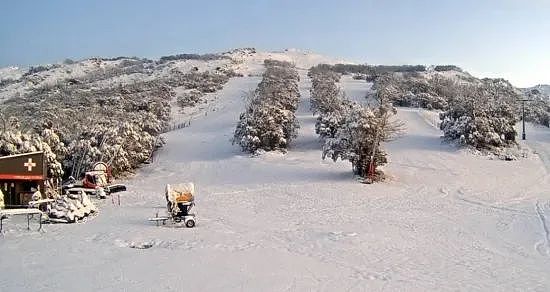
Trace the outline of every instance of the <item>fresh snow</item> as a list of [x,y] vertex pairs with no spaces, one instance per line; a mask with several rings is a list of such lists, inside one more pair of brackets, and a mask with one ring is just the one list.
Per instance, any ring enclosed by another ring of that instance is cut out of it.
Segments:
[[[547,171],[550,172],[550,128],[530,123],[526,123],[526,140],[522,141],[532,149],[534,154],[537,154],[544,163],[547,168]],[[516,125],[516,129],[520,136],[522,132],[522,127],[521,122]]]
[[367,104],[367,96],[372,93],[372,89],[373,83],[371,82],[365,82],[365,80],[357,80],[353,79],[351,75],[343,75],[338,85],[340,86],[344,93],[346,98],[351,99],[349,100],[355,101],[361,104]]
[[246,76],[251,75],[257,75],[262,73],[262,64],[265,59],[273,59],[279,61],[284,61],[292,63],[299,69],[307,70],[311,67],[321,63],[329,64],[346,63],[351,63],[342,59],[333,58],[309,52],[296,49],[287,49],[283,51],[273,52],[265,52],[259,51],[254,54],[244,54],[240,51],[235,52],[229,56],[241,62],[236,66],[235,71]]
[[[0,285],[2,291],[276,291],[286,290],[343,291],[434,291],[550,290],[550,248],[550,201],[548,172],[538,154],[516,161],[492,160],[463,151],[441,142],[441,131],[429,124],[421,110],[400,108],[397,117],[406,123],[406,132],[401,138],[386,144],[390,161],[384,170],[390,178],[385,182],[369,185],[359,183],[353,178],[350,163],[322,161],[319,141],[314,131],[315,118],[309,110],[309,90],[311,85],[306,70],[300,70],[301,103],[296,115],[302,126],[288,153],[266,153],[255,158],[243,153],[230,140],[240,113],[244,110],[243,94],[255,88],[261,78],[261,58],[255,56],[238,65],[253,76],[231,79],[189,127],[166,133],[167,144],[155,157],[153,163],[146,166],[126,182],[129,190],[121,195],[121,206],[110,199],[98,202],[99,214],[82,224],[44,226],[44,232],[25,231],[24,222],[8,222],[4,236],[0,236]],[[146,219],[166,209],[164,194],[165,183],[195,182],[197,225],[194,229],[155,226]],[[345,81],[340,84],[350,96],[362,96],[362,90],[349,88],[351,82]],[[300,61],[300,53],[290,51],[279,55],[308,64],[310,57]]]

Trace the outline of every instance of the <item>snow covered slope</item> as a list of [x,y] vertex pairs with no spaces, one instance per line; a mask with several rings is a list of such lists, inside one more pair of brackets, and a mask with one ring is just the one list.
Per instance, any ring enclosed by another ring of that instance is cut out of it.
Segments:
[[70,80],[82,83],[88,83],[100,88],[115,84],[127,85],[139,81],[159,80],[168,76],[175,71],[186,73],[195,70],[201,72],[219,69],[225,70],[233,65],[231,58],[215,60],[195,60],[181,59],[162,62],[130,57],[121,57],[113,59],[90,58],[76,62],[55,64],[32,67],[26,71],[14,67],[0,68],[0,82],[10,82],[4,85],[0,84],[0,103],[4,100],[22,95],[34,89],[66,83]]
[[[50,291],[54,290],[103,291],[311,291],[457,291],[507,291],[550,290],[550,246],[550,201],[548,172],[537,155],[531,155],[526,159],[510,162],[477,157],[441,143],[439,131],[428,123],[416,109],[398,109],[398,117],[407,124],[407,132],[403,137],[387,145],[391,160],[385,170],[390,176],[389,181],[371,185],[361,184],[353,180],[349,163],[322,161],[320,147],[314,129],[315,118],[308,109],[310,83],[305,70],[300,70],[302,99],[297,114],[301,126],[298,136],[287,154],[270,153],[253,158],[241,153],[230,141],[239,114],[244,109],[243,94],[257,86],[262,68],[260,61],[250,58],[244,67],[252,76],[231,79],[210,106],[186,128],[165,134],[168,142],[152,162],[127,181],[129,191],[122,194],[120,207],[109,200],[100,202],[100,215],[84,224],[44,226],[45,233],[29,232],[13,222],[0,240],[0,286],[7,291]],[[197,189],[197,227],[193,229],[157,227],[145,220],[165,209],[164,184],[193,181]],[[342,82],[346,92],[362,94],[361,85]],[[290,53],[287,58],[298,58],[296,64],[311,62],[309,58],[302,60]]]
[[372,87],[373,84],[371,82],[367,83],[363,80],[357,80],[353,79],[351,75],[343,75],[338,85],[340,86],[344,93],[346,98],[357,102],[361,104],[366,104],[368,100],[367,99],[368,95],[373,92]]
[[258,51],[242,50],[234,50],[229,56],[233,59],[238,61],[240,63],[236,67],[236,71],[245,75],[253,75],[262,72],[261,68],[264,59],[271,59],[293,63],[298,68],[307,70],[311,67],[322,63],[326,64],[347,63],[351,63],[342,59],[333,58],[318,54],[296,49],[286,49],[283,51],[268,52]]

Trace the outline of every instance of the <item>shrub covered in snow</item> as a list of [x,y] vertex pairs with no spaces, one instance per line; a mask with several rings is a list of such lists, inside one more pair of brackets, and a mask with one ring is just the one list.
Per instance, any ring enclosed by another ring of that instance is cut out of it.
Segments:
[[182,108],[194,106],[202,100],[205,94],[215,92],[223,88],[224,84],[228,82],[230,77],[236,76],[234,72],[230,70],[225,71],[220,69],[212,72],[209,71],[184,73],[178,70],[172,70],[170,76],[165,81],[166,84],[172,87],[182,87],[187,90],[176,97],[177,104]]
[[[373,89],[377,91],[396,106],[402,106],[421,107],[429,109],[446,109],[448,101],[453,95],[460,81],[469,82],[476,80],[455,66],[451,65],[438,67],[439,71],[445,71],[452,70],[458,73],[457,76],[449,76],[434,70],[428,71],[426,67],[421,65],[415,66],[408,65],[398,66],[383,66],[340,64],[333,65],[321,64],[311,69],[311,77],[317,72],[331,72],[331,74],[354,74],[354,78],[365,80],[368,82],[373,82]],[[327,82],[327,86],[331,86]]]
[[398,106],[445,110],[447,108],[449,100],[455,95],[459,87],[459,82],[455,79],[446,77],[439,74],[435,74],[431,76],[427,76],[423,74],[417,74],[411,73],[403,74],[390,73],[380,76],[374,83],[373,88],[383,95],[395,105]]
[[434,70],[438,72],[453,71],[463,72],[461,71],[463,70],[459,67],[455,65],[436,65],[435,67],[434,65]]
[[295,137],[298,126],[295,116],[300,96],[298,86],[299,76],[297,71],[293,65],[287,62],[271,60],[267,60],[263,63],[266,67],[262,80],[255,91],[249,97],[245,112],[241,114],[234,135],[233,141],[241,146],[242,150],[248,152],[253,153],[259,150],[271,151],[276,150],[285,151],[291,140]]
[[456,96],[450,101],[448,110],[440,114],[442,122],[440,126],[444,133],[444,137],[449,140],[457,141],[462,144],[472,146],[478,149],[496,150],[501,147],[506,147],[515,145],[516,131],[514,127],[517,121],[517,101],[520,96],[516,89],[506,81],[501,79],[483,79],[481,84],[474,85],[470,84],[460,86]]
[[196,90],[191,90],[182,93],[176,97],[177,103],[180,107],[184,108],[185,107],[190,107],[194,106],[198,103],[199,103],[203,94],[200,91]]
[[186,89],[194,89],[199,91],[203,93],[210,93],[222,89],[224,84],[228,81],[231,76],[231,72],[209,72],[211,71],[197,72],[184,73],[177,70],[172,70],[169,78],[164,82],[168,85],[172,87],[178,87],[182,86]]
[[324,67],[332,71],[342,74],[355,74],[376,75],[380,75],[385,73],[402,72],[421,72],[426,71],[426,67],[423,65],[385,65],[349,64],[339,64],[331,65],[323,64],[317,67]]
[[310,97],[310,107],[314,114],[319,114],[315,126],[316,132],[323,141],[327,138],[333,138],[353,105],[353,103],[346,99],[343,92],[336,83],[340,81],[340,74],[321,66],[311,68],[309,75],[312,81],[312,85]]
[[323,114],[333,112],[335,107],[339,107],[342,99],[342,92],[336,84],[340,79],[340,74],[321,66],[311,68],[308,74],[312,81],[310,104],[310,108],[314,114],[319,113]]
[[49,65],[43,65],[35,66],[31,66],[27,72],[23,74],[23,77],[41,72],[47,71],[53,69],[58,68],[61,66],[58,64],[51,64]]
[[163,63],[171,61],[180,60],[197,60],[208,61],[224,59],[230,58],[222,54],[217,54],[209,53],[207,54],[181,54],[166,56],[162,56],[159,61],[159,63]]
[[0,82],[0,89],[6,87],[10,85],[18,82],[17,80],[9,78],[5,78],[7,79],[1,79]]

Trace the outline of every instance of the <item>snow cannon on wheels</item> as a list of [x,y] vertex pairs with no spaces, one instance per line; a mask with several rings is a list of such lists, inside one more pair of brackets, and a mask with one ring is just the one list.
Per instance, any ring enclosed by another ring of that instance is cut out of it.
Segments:
[[195,205],[194,200],[195,196],[194,191],[194,183],[184,183],[182,184],[177,184],[173,185],[167,184],[165,190],[165,195],[167,203],[167,217],[162,217],[157,214],[155,218],[149,218],[149,221],[156,221],[158,226],[160,223],[165,224],[167,220],[171,219],[173,222],[178,224],[183,222],[186,227],[191,228],[195,227],[196,221],[196,215],[190,212]]
[[176,223],[184,222],[186,227],[191,228],[195,226],[195,214],[189,213],[194,205],[194,183],[186,183],[184,184],[171,185],[167,184],[165,195],[166,193],[167,206],[168,212]]

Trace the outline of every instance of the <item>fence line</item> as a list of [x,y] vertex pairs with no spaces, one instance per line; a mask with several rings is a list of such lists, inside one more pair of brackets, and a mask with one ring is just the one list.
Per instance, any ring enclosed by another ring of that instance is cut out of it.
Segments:
[[166,127],[161,131],[162,134],[165,133],[188,127],[189,127],[191,123],[191,120],[186,121],[177,123],[173,123]]

